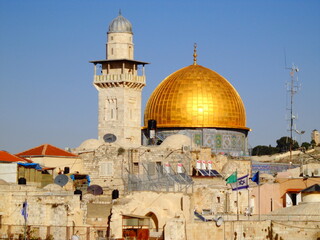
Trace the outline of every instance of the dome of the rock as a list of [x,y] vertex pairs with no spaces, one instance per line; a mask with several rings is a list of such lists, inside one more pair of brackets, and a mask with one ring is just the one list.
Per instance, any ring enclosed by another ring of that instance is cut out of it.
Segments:
[[196,57],[196,48],[194,54],[194,64],[183,68],[173,73],[163,80],[153,92],[148,101],[144,113],[143,144],[159,144],[168,137],[175,134],[182,134],[188,136],[192,140],[192,144],[197,146],[210,147],[213,152],[241,156],[248,154],[247,134],[250,129],[246,125],[246,116],[245,107],[240,96],[234,87],[222,76],[212,70],[197,64]]
[[144,121],[146,127],[149,120],[157,120],[157,128],[186,128],[200,127],[211,128],[228,128],[249,130],[246,126],[246,117],[245,108],[240,96],[232,85],[223,77],[217,73],[209,69],[199,65],[191,65],[175,72],[162,81],[152,94],[145,108]]

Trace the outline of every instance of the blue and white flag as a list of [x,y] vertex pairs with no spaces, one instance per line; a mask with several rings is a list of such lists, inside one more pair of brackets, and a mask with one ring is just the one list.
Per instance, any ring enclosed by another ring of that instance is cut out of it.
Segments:
[[260,182],[259,171],[257,171],[253,176],[251,179],[251,181],[256,182],[256,183],[258,186]]
[[244,176],[237,179],[237,182],[233,183],[230,184],[232,188],[233,191],[244,189],[247,189],[249,186],[248,178],[248,174]]
[[28,203],[27,205],[27,201],[26,199],[23,203],[22,210],[21,208],[21,213],[25,220],[26,221],[28,216],[27,209]]

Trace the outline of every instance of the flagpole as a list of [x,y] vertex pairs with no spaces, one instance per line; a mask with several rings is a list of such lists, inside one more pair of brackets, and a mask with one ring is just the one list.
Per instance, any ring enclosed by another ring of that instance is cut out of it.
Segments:
[[[247,211],[248,216],[248,220],[249,220],[250,212],[251,211],[250,208],[250,200],[249,185],[249,179],[248,181],[248,185],[247,189],[248,197],[247,195],[248,199],[248,213]],[[249,171],[247,171],[247,175],[249,176]]]
[[[230,184],[233,191],[236,190],[237,198],[237,220],[239,220],[239,207],[238,190],[238,185],[237,170],[234,172],[226,179],[228,185],[229,184]],[[235,183],[236,188],[233,188],[235,187],[231,185]]]
[[[24,217],[25,221],[24,228],[24,240],[27,240],[27,219],[26,215]],[[27,202],[27,198],[26,197],[24,204]],[[27,211],[27,206],[26,209],[25,211]],[[28,213],[24,213],[26,214]]]
[[27,236],[26,232],[28,231],[26,231],[27,225],[27,221],[25,218],[24,232],[24,240],[27,240]]
[[[237,176],[236,186],[237,192],[236,190],[237,198],[237,221],[239,221],[239,206],[238,191],[238,178]],[[237,173],[237,168],[236,171]]]
[[250,206],[250,201],[249,197],[250,199],[249,187],[247,188],[248,196],[248,213],[247,211],[248,217],[248,221],[250,218],[250,211],[251,213]]
[[260,198],[260,182],[258,182],[258,198],[259,212],[259,222],[261,219],[261,215],[260,217],[261,213],[261,209]]

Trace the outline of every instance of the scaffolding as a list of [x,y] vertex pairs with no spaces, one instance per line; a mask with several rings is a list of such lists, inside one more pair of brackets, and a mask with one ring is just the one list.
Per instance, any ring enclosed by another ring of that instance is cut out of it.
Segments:
[[154,162],[150,162],[146,163],[140,163],[143,169],[143,174],[135,174],[126,169],[127,173],[127,179],[124,180],[127,186],[128,192],[135,191],[145,191],[168,192],[184,192],[188,193],[193,192],[193,181],[191,177],[187,173],[187,172],[183,166],[180,172],[175,172],[169,164],[164,167],[163,165],[159,165]]

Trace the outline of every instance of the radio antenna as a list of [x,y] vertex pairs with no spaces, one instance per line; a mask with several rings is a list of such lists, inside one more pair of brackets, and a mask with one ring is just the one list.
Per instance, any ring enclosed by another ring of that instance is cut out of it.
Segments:
[[[287,101],[287,110],[290,116],[290,121],[289,125],[290,137],[291,138],[290,143],[290,162],[292,162],[292,158],[293,138],[293,131],[295,131],[295,127],[294,122],[297,118],[296,117],[293,113],[293,102],[294,95],[298,92],[299,88],[298,81],[298,76],[295,76],[299,71],[298,67],[294,64],[290,67],[285,66],[285,69],[290,70],[290,80],[286,83],[287,87],[287,91],[289,95],[290,101],[289,99],[289,104]],[[285,65],[286,64],[286,56],[285,54]]]

